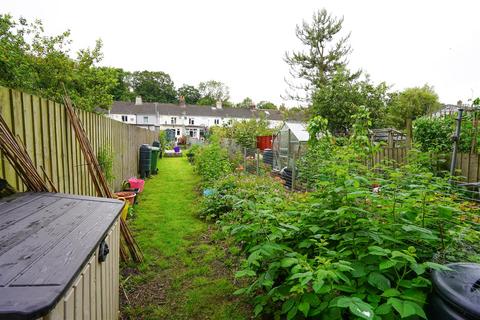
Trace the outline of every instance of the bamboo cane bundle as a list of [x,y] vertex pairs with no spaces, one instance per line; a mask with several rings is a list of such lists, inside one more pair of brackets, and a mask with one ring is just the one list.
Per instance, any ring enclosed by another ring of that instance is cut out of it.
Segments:
[[[8,160],[29,191],[36,192],[48,192],[49,190],[47,184],[41,177],[26,150],[25,149],[21,140],[13,134],[2,117],[0,115],[0,149]],[[52,184],[52,191],[56,192],[54,187]]]
[[[114,198],[113,194],[110,189],[101,168],[97,158],[82,126],[81,122],[74,109],[71,101],[64,87],[65,92],[64,101],[68,117],[73,128],[83,154],[98,197]],[[120,231],[123,238],[121,242],[125,244],[133,261],[138,262],[143,262],[143,256],[140,249],[127,225],[123,219],[120,219]],[[128,260],[127,250],[121,246],[120,254],[124,261]]]

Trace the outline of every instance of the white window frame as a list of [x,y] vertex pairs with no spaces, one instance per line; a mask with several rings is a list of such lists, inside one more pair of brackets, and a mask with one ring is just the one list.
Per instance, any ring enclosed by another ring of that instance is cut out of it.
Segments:
[[220,119],[214,119],[214,123],[215,125],[219,125],[220,123]]
[[177,118],[175,117],[171,117],[171,124],[175,125],[177,121],[176,122]]
[[143,122],[144,124],[148,124],[149,123],[148,118],[148,116],[143,116]]
[[128,120],[128,116],[127,115],[123,115],[121,116],[122,122],[127,122]]
[[180,130],[178,127],[176,130],[176,136],[180,136],[181,134]]
[[194,118],[189,118],[189,125],[194,125]]

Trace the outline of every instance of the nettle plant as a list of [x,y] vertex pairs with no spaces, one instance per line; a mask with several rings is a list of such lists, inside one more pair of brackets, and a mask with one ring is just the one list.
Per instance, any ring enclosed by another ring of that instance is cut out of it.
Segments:
[[216,185],[224,184],[217,196],[204,201],[204,212],[214,213],[214,217],[223,228],[241,247],[246,258],[236,276],[248,279],[248,285],[236,293],[250,295],[255,303],[255,315],[267,314],[279,319],[367,319],[426,318],[423,308],[431,285],[429,274],[432,269],[445,270],[444,262],[453,261],[478,261],[480,255],[475,246],[480,239],[478,229],[468,221],[475,219],[474,210],[465,210],[469,205],[458,201],[446,179],[437,177],[424,167],[427,158],[418,153],[403,167],[382,166],[370,167],[367,159],[375,150],[364,133],[369,121],[367,113],[356,116],[355,132],[345,144],[340,146],[330,139],[317,141],[319,147],[310,149],[319,153],[314,167],[316,191],[308,194],[277,192],[269,187],[266,178],[252,182],[239,182],[232,177],[217,181]]

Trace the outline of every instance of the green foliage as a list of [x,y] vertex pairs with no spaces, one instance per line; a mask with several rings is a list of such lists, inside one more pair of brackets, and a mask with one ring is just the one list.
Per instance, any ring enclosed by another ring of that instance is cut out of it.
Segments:
[[340,146],[334,138],[327,136],[310,145],[308,158],[313,164],[307,163],[303,175],[312,174],[316,191],[308,194],[286,193],[281,186],[268,178],[261,178],[231,175],[217,180],[213,186],[217,192],[203,199],[201,216],[214,221],[241,246],[246,258],[236,276],[249,282],[236,293],[250,296],[255,304],[255,315],[268,314],[277,318],[296,319],[310,318],[327,319],[363,319],[426,318],[423,308],[430,288],[429,272],[433,269],[445,270],[443,263],[451,261],[480,261],[480,252],[476,244],[480,239],[478,227],[473,222],[476,218],[475,208],[469,209],[471,204],[459,202],[447,179],[434,176],[424,165],[429,156],[416,152],[407,165],[396,167],[386,165],[373,168],[367,166],[367,160],[375,149],[366,135],[370,122],[366,108],[359,108],[359,113],[355,116],[352,136]]
[[228,138],[233,139],[241,146],[247,148],[256,148],[256,137],[259,136],[273,135],[273,130],[269,128],[268,123],[264,116],[258,119],[254,119],[238,121],[234,121],[231,126],[224,128],[224,137]]
[[[349,34],[343,37],[341,35],[343,18],[337,18],[331,15],[324,9],[314,12],[311,22],[303,21],[302,25],[296,25],[296,35],[302,44],[306,47],[306,51],[294,52],[285,54],[285,61],[290,67],[290,73],[295,80],[302,79],[306,81],[306,85],[302,86],[291,84],[292,89],[296,90],[300,87],[306,91],[308,96],[315,90],[327,84],[333,77],[338,69],[342,69],[346,68],[348,55],[352,52],[348,42],[349,38]],[[350,81],[356,78],[360,75],[360,71],[352,74],[348,74]],[[289,94],[290,97],[297,99],[302,98],[295,94]]]
[[103,57],[101,50],[102,46],[101,40],[97,40],[95,47],[91,49],[83,49],[78,52],[75,60],[70,57],[70,31],[53,36],[46,35],[41,21],[37,20],[30,24],[26,19],[21,18],[16,21],[9,15],[0,15],[0,85],[23,90],[50,99],[61,102],[64,93],[62,83],[64,84],[75,106],[92,112],[96,107],[109,108],[113,101],[111,92],[117,84],[117,69],[97,66]]
[[199,83],[199,90],[201,95],[201,99],[199,99],[198,104],[201,105],[215,105],[217,101],[222,101],[222,103],[227,103],[230,97],[229,94],[229,87],[223,83],[215,80],[208,81]]
[[136,95],[141,96],[143,101],[148,102],[173,103],[177,103],[177,93],[175,89],[174,84],[170,77],[167,73],[159,71],[155,72],[149,71],[137,71],[132,74],[131,83]]
[[243,101],[235,105],[235,107],[240,108],[248,109],[256,106],[255,105],[255,104],[251,98],[247,97],[243,100]]
[[385,115],[387,111],[387,105],[389,101],[389,97],[387,93],[388,87],[384,82],[377,85],[372,84],[368,78],[363,80],[357,79],[351,80],[352,76],[349,71],[340,69],[335,73],[331,75],[331,80],[317,89],[313,95],[312,100],[311,112],[312,116],[320,116],[328,120],[329,130],[334,133],[341,134],[345,134],[350,131],[353,123],[352,116],[358,111],[358,107],[362,105],[367,107],[371,114],[374,127],[383,127],[385,124]]
[[177,93],[179,97],[182,96],[185,98],[185,102],[188,104],[196,104],[201,97],[200,91],[192,85],[188,85],[184,84],[183,86],[178,89]]
[[215,136],[210,142],[210,143],[197,150],[195,153],[195,168],[196,172],[200,175],[202,179],[203,185],[207,186],[211,184],[216,180],[225,175],[229,173],[233,170],[232,166],[228,159],[228,155],[226,151],[220,145],[217,138],[216,140]]
[[275,110],[279,108],[273,103],[268,101],[262,101],[258,103],[257,106],[258,109],[270,109]]
[[[453,143],[452,137],[455,131],[457,114],[454,114],[449,116],[436,118],[421,117],[414,121],[414,141],[422,152],[447,153],[452,151]],[[474,113],[469,113],[464,115],[462,122],[459,144],[459,151],[465,153],[474,152],[478,152],[478,148],[472,148],[480,139],[480,133],[477,127],[478,125],[477,115]]]
[[433,118],[422,117],[414,121],[413,136],[415,142],[421,151],[441,152],[442,153],[452,151],[452,138],[455,120],[451,117]]
[[99,150],[97,154],[97,159],[99,163],[101,170],[105,176],[107,182],[111,183],[116,178],[113,174],[113,161],[114,161],[112,149],[111,145],[106,145],[102,146]]
[[390,114],[391,120],[397,128],[405,128],[406,119],[410,119],[431,113],[438,110],[441,106],[438,99],[438,96],[432,87],[426,84],[422,87],[408,88],[401,92],[393,96],[389,114]]

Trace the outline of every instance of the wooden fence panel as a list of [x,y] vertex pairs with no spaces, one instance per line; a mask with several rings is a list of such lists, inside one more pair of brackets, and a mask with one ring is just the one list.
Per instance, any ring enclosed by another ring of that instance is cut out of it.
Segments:
[[[84,195],[96,195],[87,166],[64,106],[60,104],[25,93],[16,90],[0,87],[0,112],[5,121],[12,131],[23,143],[39,173],[43,177],[48,176],[60,192]],[[157,139],[157,133],[152,131],[121,123],[98,114],[91,113],[81,110],[76,110],[96,155],[103,147],[110,147],[113,153],[113,173],[115,178],[111,185],[113,190],[119,190],[123,180],[138,174],[138,149],[141,144],[146,143],[150,144]],[[0,178],[7,180],[11,186],[20,191],[26,191],[25,187],[8,161],[0,152]]]

